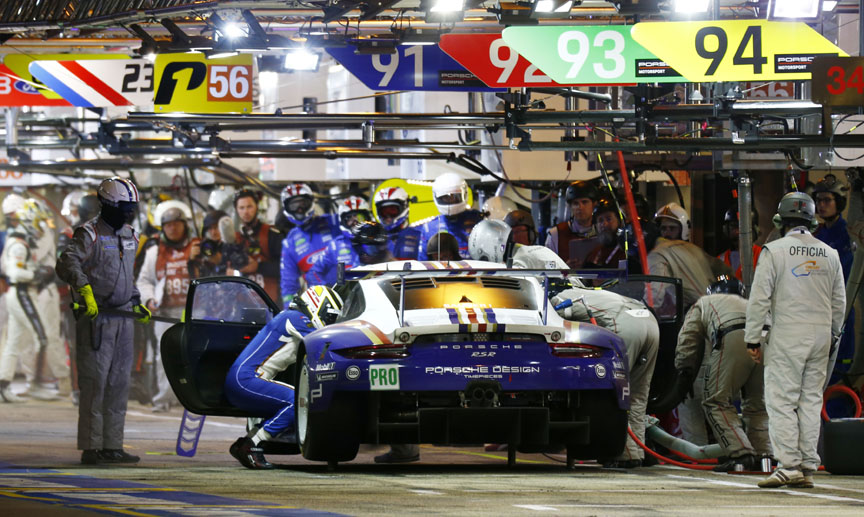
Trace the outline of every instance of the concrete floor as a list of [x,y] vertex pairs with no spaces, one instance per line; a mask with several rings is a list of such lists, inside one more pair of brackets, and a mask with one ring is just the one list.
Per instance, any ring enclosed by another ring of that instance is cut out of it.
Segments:
[[736,515],[864,515],[864,485],[861,478],[818,474],[816,490],[761,490],[754,485],[762,476],[707,473],[662,466],[625,471],[605,470],[591,463],[567,472],[559,461],[563,456],[519,455],[516,468],[506,468],[506,453],[486,453],[480,448],[423,446],[421,463],[397,466],[373,464],[373,456],[386,448],[362,448],[356,460],[329,471],[325,465],[307,462],[298,456],[270,456],[280,469],[258,473],[244,469],[226,452],[231,442],[244,431],[243,420],[208,417],[195,458],[176,457],[174,451],[182,410],[175,410],[167,414],[152,414],[148,408],[130,402],[126,431],[127,450],[142,457],[140,465],[108,468],[81,467],[75,444],[77,410],[69,402],[29,402],[21,404],[0,404],[0,515],[135,515],[310,515],[325,512],[355,515],[433,514],[452,515]]

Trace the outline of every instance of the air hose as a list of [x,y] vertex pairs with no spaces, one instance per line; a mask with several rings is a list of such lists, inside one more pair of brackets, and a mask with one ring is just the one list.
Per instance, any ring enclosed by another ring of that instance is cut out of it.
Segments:
[[829,387],[825,390],[823,397],[823,405],[821,413],[822,419],[827,422],[830,418],[826,409],[826,404],[829,399],[836,395],[847,395],[852,400],[855,407],[855,412],[853,418],[860,418],[862,414],[862,403],[860,397],[854,390],[849,387],[844,385],[837,384]]

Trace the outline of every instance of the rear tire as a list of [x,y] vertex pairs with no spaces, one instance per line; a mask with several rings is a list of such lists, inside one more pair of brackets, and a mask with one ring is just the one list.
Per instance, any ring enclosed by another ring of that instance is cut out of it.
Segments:
[[359,408],[345,399],[334,395],[330,407],[325,411],[309,411],[309,404],[311,389],[308,363],[304,353],[298,373],[295,410],[296,416],[298,444],[304,458],[313,461],[325,461],[329,463],[352,461],[356,456],[359,448]]

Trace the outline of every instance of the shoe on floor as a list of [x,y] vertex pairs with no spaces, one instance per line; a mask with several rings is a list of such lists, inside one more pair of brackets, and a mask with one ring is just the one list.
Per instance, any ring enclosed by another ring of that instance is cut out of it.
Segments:
[[798,482],[794,483],[790,483],[786,486],[793,488],[802,488],[807,489],[815,487],[814,478],[814,472],[809,470],[802,470],[803,481]]
[[490,452],[507,451],[508,449],[508,445],[506,444],[489,444],[485,445],[485,452]]
[[157,403],[152,407],[151,412],[154,413],[166,413],[170,412],[171,408],[171,403]]
[[81,464],[88,465],[95,465],[103,463],[101,451],[92,449],[82,451],[81,460]]
[[751,454],[746,454],[741,456],[729,459],[725,462],[719,464],[713,468],[713,472],[732,472],[736,470],[736,465],[742,465],[742,471],[761,471],[762,469],[760,460],[755,456]]
[[102,463],[134,464],[140,462],[140,457],[133,455],[127,453],[121,449],[103,449],[99,451],[102,458]]
[[400,456],[395,454],[391,451],[381,455],[375,456],[374,461],[375,463],[388,464],[396,464],[405,463],[416,462],[420,460],[420,455],[418,454],[411,456]]
[[797,469],[793,469],[777,468],[769,477],[761,481],[757,485],[761,488],[778,488],[784,486],[799,486],[806,481],[801,471]]
[[251,439],[244,436],[235,441],[229,449],[230,454],[242,464],[246,468],[255,470],[270,469],[275,468],[264,456],[262,448],[255,446]]
[[11,385],[8,385],[0,388],[0,401],[7,403],[19,403],[24,402],[24,399],[12,392]]
[[31,385],[31,387],[27,390],[26,394],[34,399],[44,401],[49,401],[57,399],[57,392],[49,389],[42,386],[37,386]]

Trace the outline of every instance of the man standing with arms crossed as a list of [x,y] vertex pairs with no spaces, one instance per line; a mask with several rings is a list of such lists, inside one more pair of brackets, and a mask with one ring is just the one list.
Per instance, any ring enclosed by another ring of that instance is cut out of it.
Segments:
[[[814,228],[815,204],[808,194],[792,191],[782,198],[773,221],[784,237],[764,246],[756,271],[747,309],[745,340],[751,355],[757,362],[765,361],[765,397],[769,420],[769,436],[779,466],[770,477],[758,483],[761,488],[793,487],[813,488],[813,475],[821,462],[817,452],[823,389],[831,350],[840,338],[845,306],[845,289],[841,265],[837,252],[811,235],[809,229]],[[772,321],[772,330],[764,353],[759,344],[765,319],[770,311]]]

